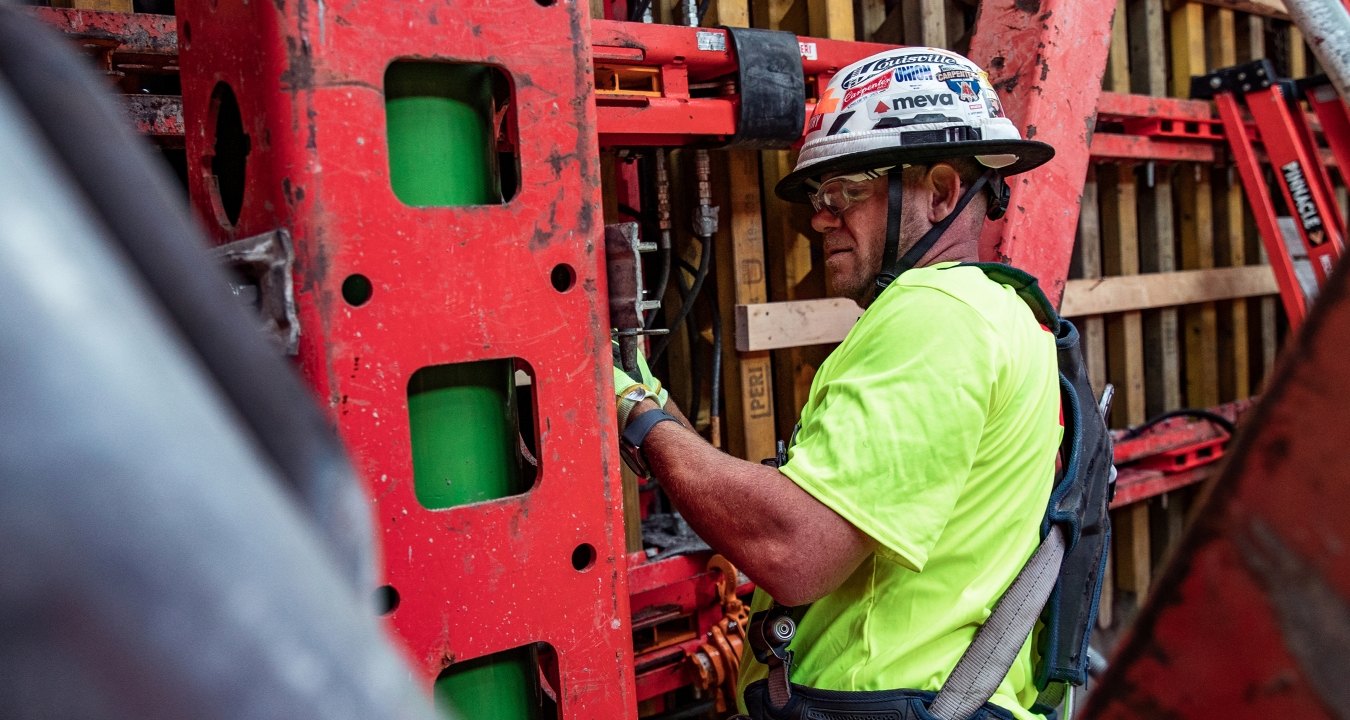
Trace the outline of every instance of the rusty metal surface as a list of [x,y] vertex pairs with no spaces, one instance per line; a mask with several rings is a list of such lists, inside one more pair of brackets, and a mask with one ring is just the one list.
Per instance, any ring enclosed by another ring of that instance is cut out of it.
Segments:
[[1350,556],[1350,485],[1344,476],[1350,457],[1344,429],[1350,425],[1350,378],[1343,349],[1350,346],[1350,293],[1343,264],[1330,280],[1300,333],[1292,340],[1261,402],[1249,415],[1218,480],[1195,514],[1196,520],[1098,688],[1088,702],[1085,718],[1344,718],[1350,705],[1350,685],[1343,679],[1350,662]]
[[124,95],[121,99],[138,131],[165,144],[174,145],[181,145],[185,132],[183,122],[181,97],[162,95]]
[[[518,0],[450,5],[180,0],[178,10],[189,183],[193,204],[222,242],[284,227],[295,241],[300,370],[330,413],[364,477],[381,535],[384,579],[400,599],[387,619],[427,686],[448,664],[543,641],[558,653],[558,705],[563,718],[631,718],[636,708],[603,259],[599,166],[588,52],[589,30],[585,5]],[[384,75],[390,62],[401,57],[479,63],[500,67],[511,79],[521,188],[506,204],[459,207],[410,207],[392,192],[385,126]],[[516,357],[531,369],[539,480],[525,494],[443,510],[426,510],[414,493],[407,395],[410,377],[422,367]],[[227,82],[237,99],[249,144],[238,223],[226,223],[212,198],[213,88]],[[369,279],[369,301],[350,305],[341,287],[357,273]],[[594,562],[577,564],[573,549],[592,546]]]
[[34,7],[27,9],[33,16],[75,38],[104,44],[117,53],[133,55],[174,56],[178,51],[178,38],[175,17],[171,15]]
[[969,57],[987,71],[1002,100],[1006,113],[1026,137],[1054,145],[1057,157],[1039,169],[1010,178],[1011,202],[1005,219],[987,224],[981,242],[982,260],[1007,260],[1036,276],[1050,301],[1057,306],[1062,296],[1074,242],[1081,193],[1089,159],[1089,148],[1108,52],[1114,3],[1073,0],[988,0],[981,4]]

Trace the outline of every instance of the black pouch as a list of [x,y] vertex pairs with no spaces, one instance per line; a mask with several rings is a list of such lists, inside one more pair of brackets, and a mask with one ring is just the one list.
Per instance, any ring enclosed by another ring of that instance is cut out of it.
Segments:
[[[792,684],[791,698],[783,708],[775,710],[769,700],[767,680],[759,680],[745,689],[745,702],[750,720],[937,720],[927,709],[937,695],[932,692],[902,689],[875,691],[833,691]],[[986,702],[969,720],[1014,720],[1014,716],[1004,708]]]

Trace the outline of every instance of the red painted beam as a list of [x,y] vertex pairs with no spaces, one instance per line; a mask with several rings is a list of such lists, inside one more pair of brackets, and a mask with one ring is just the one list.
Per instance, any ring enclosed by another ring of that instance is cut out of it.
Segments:
[[115,53],[174,56],[178,53],[176,21],[174,15],[167,15],[33,7],[25,9],[36,18],[78,39],[107,44]]
[[1072,253],[1083,183],[1089,161],[1089,142],[1095,119],[1111,34],[1111,21],[1116,3],[1073,0],[987,0],[981,4],[970,52],[971,59],[987,70],[1008,115],[1028,138],[1044,141],[1055,147],[1058,155],[1042,168],[1011,178],[1012,194],[1010,209],[1003,220],[987,224],[982,241],[982,259],[1005,259],[1038,277],[1051,302],[1058,305],[1062,295]]
[[1090,156],[1094,160],[1187,162],[1197,162],[1214,163],[1217,157],[1214,145],[1210,143],[1179,141],[1172,141],[1144,136],[1099,132],[1094,133],[1090,149]]

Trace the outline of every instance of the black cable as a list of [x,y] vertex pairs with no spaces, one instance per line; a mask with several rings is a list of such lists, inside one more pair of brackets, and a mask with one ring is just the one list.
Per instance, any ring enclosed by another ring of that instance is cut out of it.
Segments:
[[1236,428],[1234,423],[1225,417],[1211,411],[1201,409],[1183,408],[1160,414],[1135,427],[1128,428],[1121,439],[1128,439],[1138,437],[1148,430],[1167,420],[1178,417],[1192,417],[1209,421],[1223,429],[1231,435],[1235,433]]
[[[690,420],[691,424],[696,424],[701,402],[701,390],[702,378],[696,358],[697,326],[694,316],[690,314],[684,318],[685,331],[688,347],[690,380],[689,384],[690,400],[689,406],[686,410],[686,415]],[[689,285],[686,284],[681,274],[677,279],[683,297],[687,297],[691,294]],[[672,324],[672,330],[678,325]],[[667,340],[672,336],[666,335]]]
[[[700,293],[707,276],[713,249],[713,236],[699,239],[702,246],[699,266],[695,274],[694,282],[687,294],[682,291],[682,306],[676,318],[669,326],[673,329],[684,322],[691,314],[694,301]],[[671,341],[672,335],[666,335],[659,338],[654,347],[650,360],[654,361],[662,355]]]
[[629,22],[642,22],[643,16],[650,5],[650,0],[640,0],[630,8],[629,17]]
[[721,408],[720,403],[721,388],[723,332],[715,257],[710,260],[710,269],[711,285],[708,298],[712,311],[712,355],[710,405],[710,422],[715,427],[721,427],[716,419],[720,417]]

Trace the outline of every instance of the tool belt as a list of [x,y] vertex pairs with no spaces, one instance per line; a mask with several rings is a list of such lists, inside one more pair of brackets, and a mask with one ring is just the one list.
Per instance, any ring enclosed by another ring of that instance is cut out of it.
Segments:
[[[743,694],[749,716],[750,720],[937,720],[927,709],[937,695],[932,692],[902,689],[875,691],[834,691],[792,684],[790,700],[783,706],[777,709],[769,699],[768,680],[760,680],[748,686]],[[1014,716],[1006,709],[986,702],[969,720],[1014,720]]]

